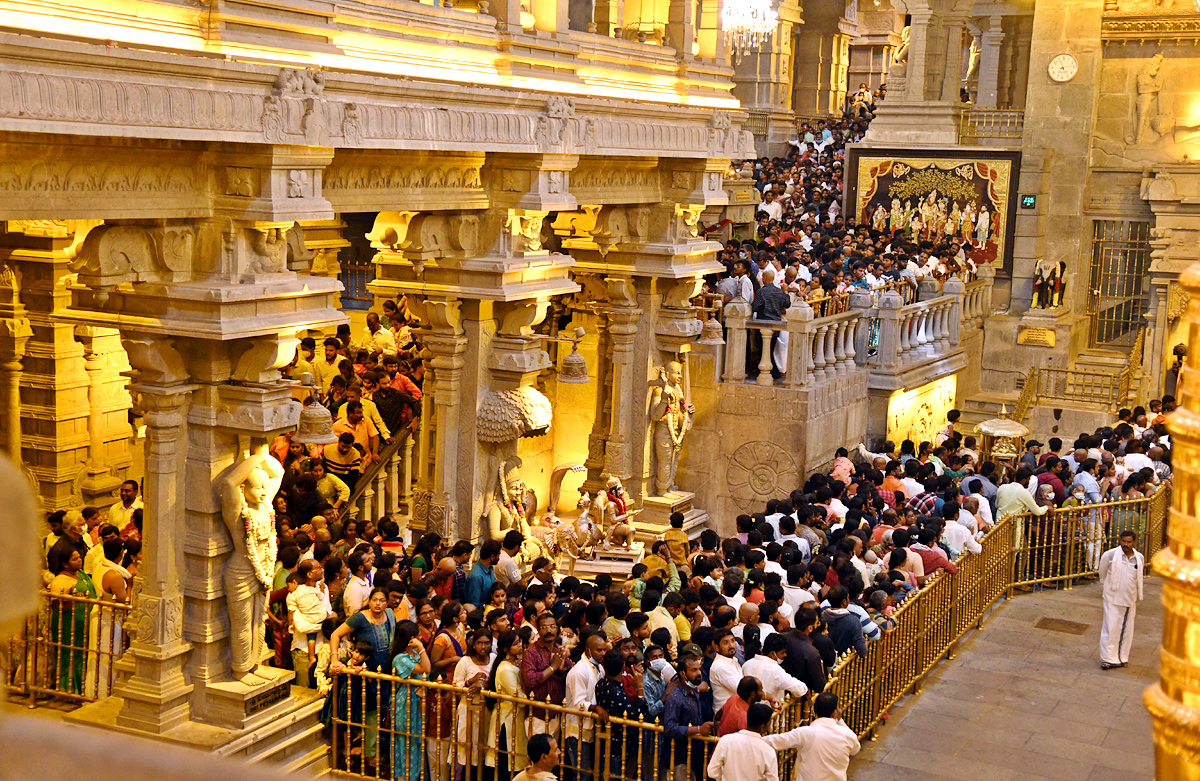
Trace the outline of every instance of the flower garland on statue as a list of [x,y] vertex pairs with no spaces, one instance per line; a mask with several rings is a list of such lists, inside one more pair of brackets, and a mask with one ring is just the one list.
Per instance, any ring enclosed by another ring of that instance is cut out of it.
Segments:
[[277,555],[278,542],[274,532],[276,527],[274,510],[271,506],[266,513],[259,513],[260,518],[265,518],[265,522],[256,519],[248,504],[244,503],[241,517],[245,525],[247,555],[255,571],[256,577],[265,590],[269,590],[273,580],[273,568]]
[[[663,392],[667,395],[667,411],[665,417],[672,444],[676,448],[680,447],[687,428],[687,415],[673,415],[677,410],[682,410],[682,401],[676,398],[674,390],[669,387],[665,387]],[[678,432],[674,422],[678,418]]]

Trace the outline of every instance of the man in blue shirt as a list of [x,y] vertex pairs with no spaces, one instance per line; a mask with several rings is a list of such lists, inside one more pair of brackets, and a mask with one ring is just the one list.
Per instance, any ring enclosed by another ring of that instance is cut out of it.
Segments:
[[489,593],[496,580],[492,569],[500,557],[501,546],[500,541],[490,540],[482,544],[480,551],[480,559],[472,568],[466,578],[466,586],[465,603],[475,607],[484,607]]
[[[678,665],[678,684],[667,694],[664,704],[664,736],[666,754],[665,763],[671,770],[670,777],[686,777],[686,771],[674,769],[686,767],[688,760],[688,745],[695,736],[711,736],[714,732],[712,699],[708,684],[703,679],[701,658],[690,654],[680,658]],[[703,744],[696,743],[691,750],[691,777],[696,778],[705,778]]]

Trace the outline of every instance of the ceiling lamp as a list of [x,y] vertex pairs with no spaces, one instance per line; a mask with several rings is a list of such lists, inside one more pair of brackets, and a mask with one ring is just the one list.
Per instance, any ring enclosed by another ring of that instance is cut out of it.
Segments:
[[333,431],[333,420],[330,412],[316,397],[317,388],[312,374],[305,373],[301,375],[301,383],[310,393],[301,412],[298,428],[291,441],[307,445],[324,445],[338,442],[338,437]]
[[768,39],[775,30],[778,23],[778,13],[771,7],[770,0],[723,0],[721,14],[726,43],[736,55],[744,55],[757,48]]

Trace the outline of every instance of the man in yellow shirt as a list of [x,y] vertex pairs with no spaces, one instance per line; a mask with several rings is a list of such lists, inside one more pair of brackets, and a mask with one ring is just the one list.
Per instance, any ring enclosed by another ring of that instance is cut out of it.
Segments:
[[344,433],[349,433],[353,435],[355,444],[359,446],[364,454],[363,463],[364,468],[379,458],[379,432],[371,421],[365,418],[361,401],[350,402],[345,405],[346,417],[336,422],[333,427],[334,433],[340,435]]

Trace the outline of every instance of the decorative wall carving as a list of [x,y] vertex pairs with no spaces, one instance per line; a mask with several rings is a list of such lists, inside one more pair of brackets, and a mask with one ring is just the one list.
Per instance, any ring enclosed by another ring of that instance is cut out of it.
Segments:
[[764,503],[766,499],[785,495],[800,484],[795,460],[784,448],[770,441],[751,441],[737,448],[729,458],[726,471],[726,481],[731,493],[731,498],[737,507],[748,512]]
[[0,192],[17,193],[187,193],[203,189],[203,170],[184,165],[155,163],[137,166],[121,164],[96,164],[67,161],[13,161],[0,164]]

